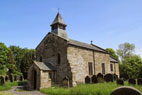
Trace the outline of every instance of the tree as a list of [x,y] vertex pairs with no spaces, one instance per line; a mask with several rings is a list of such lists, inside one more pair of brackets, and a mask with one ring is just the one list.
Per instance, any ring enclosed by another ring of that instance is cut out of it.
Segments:
[[125,58],[122,62],[122,64],[120,64],[120,72],[121,76],[123,74],[127,74],[131,77],[129,78],[137,78],[142,77],[141,72],[142,74],[141,66],[142,68],[142,58],[141,57],[136,55],[132,55],[131,57],[127,58]]
[[139,78],[142,78],[142,71],[141,67],[142,69],[142,64],[140,65],[139,66],[139,70],[138,74]]
[[7,59],[6,63],[7,63],[8,70],[9,68],[8,74],[14,74],[14,73],[17,69],[15,64],[16,64],[13,53],[10,48],[9,50]]
[[118,60],[118,56],[116,54],[115,50],[114,50],[111,48],[107,48],[106,50],[108,51],[111,56],[117,60]]
[[8,56],[8,52],[9,50],[6,46],[5,44],[0,42],[0,75],[6,75],[7,73],[8,68],[7,67],[6,61]]
[[7,65],[3,64],[5,65],[0,64],[0,75],[7,75],[7,71],[8,71]]
[[21,67],[21,72],[23,73],[25,80],[27,77],[27,73],[29,68],[32,64],[34,59],[35,54],[35,50],[33,49],[29,50],[27,50],[22,60]]
[[7,59],[7,55],[9,51],[7,50],[9,50],[6,46],[5,44],[0,42],[0,64],[5,64]]
[[9,64],[14,64],[15,66],[16,63],[14,57],[13,52],[9,49],[7,56],[7,59],[6,63]]
[[13,45],[9,47],[13,53],[15,61],[16,61],[16,66],[18,71],[20,72],[22,70],[20,69],[22,60],[25,54],[25,51],[29,49],[23,49],[18,46],[15,46]]
[[26,77],[28,69],[31,65],[33,61],[35,54],[35,50],[33,49],[28,49],[24,48],[24,49],[17,46],[10,46],[8,49],[7,47],[4,43],[0,43],[0,75],[13,74],[18,75],[22,75],[22,73],[25,74],[25,78]]
[[119,45],[119,49],[117,49],[117,54],[120,58],[122,62],[125,58],[128,58],[132,56],[135,49],[135,45],[134,44],[126,43],[128,42],[121,44]]

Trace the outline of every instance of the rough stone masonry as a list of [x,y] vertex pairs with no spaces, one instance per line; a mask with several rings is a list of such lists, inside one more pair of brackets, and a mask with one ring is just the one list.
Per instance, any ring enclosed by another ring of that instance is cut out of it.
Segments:
[[51,32],[48,33],[43,39],[38,46],[37,45],[36,52],[37,60],[33,62],[33,65],[29,68],[28,75],[28,85],[29,89],[37,89],[46,88],[50,87],[55,84],[61,86],[65,86],[64,81],[64,80],[67,76],[68,79],[68,83],[67,81],[68,86],[75,86],[80,83],[85,83],[85,77],[87,76],[91,77],[100,73],[104,75],[109,73],[111,74],[115,74],[119,76],[119,66],[118,61],[110,56],[108,52],[104,49],[93,44],[89,44],[70,39],[67,34],[66,29],[66,25],[59,12],[58,13],[55,19],[51,25]]

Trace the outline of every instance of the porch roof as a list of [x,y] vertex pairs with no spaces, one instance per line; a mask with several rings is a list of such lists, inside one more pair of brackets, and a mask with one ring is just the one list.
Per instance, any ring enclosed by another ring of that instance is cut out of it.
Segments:
[[43,70],[48,71],[56,70],[57,69],[48,62],[40,62],[34,61],[34,62],[39,68],[39,69]]
[[118,60],[114,59],[115,58],[110,57],[110,62],[117,63],[118,63]]

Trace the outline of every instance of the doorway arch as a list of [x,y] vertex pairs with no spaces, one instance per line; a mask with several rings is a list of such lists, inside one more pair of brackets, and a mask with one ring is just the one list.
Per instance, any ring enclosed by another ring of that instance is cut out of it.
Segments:
[[37,88],[37,71],[35,70],[33,70],[33,89],[36,90]]

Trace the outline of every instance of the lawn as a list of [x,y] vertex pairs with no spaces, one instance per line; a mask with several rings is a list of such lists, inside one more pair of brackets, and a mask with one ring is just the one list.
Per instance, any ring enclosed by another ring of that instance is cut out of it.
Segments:
[[11,89],[12,86],[17,86],[18,84],[18,82],[12,82],[14,83],[8,82],[7,81],[4,85],[0,85],[0,91],[8,90]]
[[[8,81],[8,83],[7,81],[4,85],[0,85],[0,91],[8,90],[11,89],[12,86],[24,85],[27,81],[17,82],[12,82],[12,83]],[[1,94],[0,93],[0,95],[1,95]]]
[[[106,83],[90,84],[81,84],[75,87],[74,87],[67,89],[68,88],[54,87],[45,89],[41,89],[40,92],[50,95],[110,95],[110,93],[116,88],[120,86],[117,86],[116,82],[109,82],[111,83]],[[137,86],[139,85],[133,86],[135,85],[129,85],[128,82],[125,82],[125,86],[130,86],[134,87],[142,92],[142,86]]]
[[13,95],[13,94],[1,93],[0,94],[1,95]]

